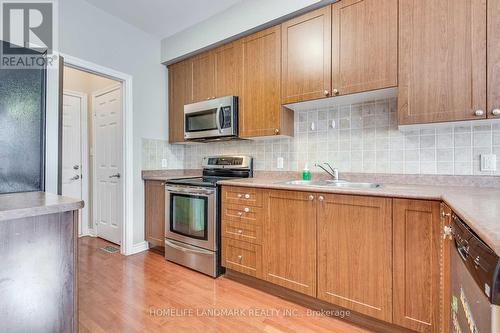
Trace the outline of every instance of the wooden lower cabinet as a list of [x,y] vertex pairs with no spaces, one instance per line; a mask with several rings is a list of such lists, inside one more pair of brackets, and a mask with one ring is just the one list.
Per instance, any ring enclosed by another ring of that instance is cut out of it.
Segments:
[[394,267],[393,274],[393,323],[418,332],[442,332],[443,310],[444,304],[448,304],[447,300],[443,302],[443,293],[442,278],[444,271],[442,263],[443,259],[443,241],[441,229],[440,208],[440,203],[435,201],[412,200],[402,199],[393,199],[393,263]]
[[145,236],[146,240],[150,245],[164,247],[165,235],[165,181],[147,180],[145,182]]
[[261,278],[262,276],[262,257],[261,246],[249,243],[244,241],[234,240],[226,237],[222,237],[222,266],[254,277]]
[[367,197],[348,195],[320,194],[318,208],[318,298],[378,319],[391,322],[392,317],[392,199],[388,198]]
[[[337,194],[258,189],[223,186],[222,203],[224,213],[222,219],[222,266],[237,271],[385,322],[389,325],[424,333],[448,332],[449,324],[449,258],[451,238],[443,238],[443,227],[451,224],[451,209],[443,203],[434,201]],[[250,206],[251,211],[257,209],[261,212],[241,218],[245,205],[233,203],[241,199],[238,194],[246,194],[259,198],[260,207]]]
[[315,195],[311,193],[291,191],[269,191],[265,198],[267,202],[267,215],[264,220],[263,237],[263,278],[272,283],[315,297],[316,293],[316,206]]

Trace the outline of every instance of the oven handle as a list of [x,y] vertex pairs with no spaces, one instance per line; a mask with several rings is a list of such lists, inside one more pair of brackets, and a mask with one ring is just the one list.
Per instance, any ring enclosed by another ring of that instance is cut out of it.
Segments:
[[189,247],[185,247],[177,244],[170,240],[166,239],[165,242],[165,244],[175,249],[185,252],[189,252],[201,254],[211,255],[214,253],[212,252],[207,250],[197,249],[196,250]]
[[222,127],[220,119],[220,114],[222,110],[222,105],[221,105],[217,108],[216,115],[216,120],[217,128],[220,134],[221,132],[222,134]]
[[216,190],[203,189],[185,188],[174,186],[170,186],[166,185],[166,191],[170,193],[190,194],[195,195],[209,196],[214,194]]

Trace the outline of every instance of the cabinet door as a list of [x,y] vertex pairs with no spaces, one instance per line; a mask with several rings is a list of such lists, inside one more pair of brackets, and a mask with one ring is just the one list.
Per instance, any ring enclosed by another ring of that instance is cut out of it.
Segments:
[[318,208],[318,298],[325,301],[353,310],[378,319],[391,322],[392,316],[392,199],[346,195],[320,194]]
[[169,90],[169,111],[168,109],[169,117],[169,143],[176,143],[184,141],[184,105],[190,103],[191,93],[191,73],[189,61],[185,61],[168,66]]
[[399,199],[394,199],[393,204],[393,261],[394,269],[393,274],[394,302],[393,323],[418,332],[440,332],[442,327],[441,316],[443,305],[440,300],[442,291],[441,281],[443,252],[443,243],[441,230],[440,209],[440,202]]
[[193,103],[214,98],[215,98],[215,70],[213,52],[205,52],[190,59],[192,79],[191,100],[190,102]]
[[343,95],[391,87],[397,86],[397,63],[398,41],[398,0],[344,0],[332,5],[332,87],[334,95]]
[[161,181],[155,181],[145,180],[145,233],[146,239],[151,245],[164,247],[165,235],[165,182]]
[[243,41],[243,99],[240,105],[240,136],[247,137],[268,136],[278,134],[280,130],[281,93],[281,33],[280,26],[276,26],[246,37]]
[[399,69],[398,114],[400,124],[413,124],[486,118],[486,0],[399,0]]
[[487,110],[489,118],[496,118],[500,117],[500,36],[500,0],[488,0],[488,29],[487,54],[488,62],[487,66],[488,72],[488,85],[487,94],[488,106]]
[[263,260],[263,273],[264,279],[272,283],[315,297],[316,293],[316,205],[315,194],[303,192],[281,191],[269,191],[267,198],[267,217],[264,222],[262,250]]
[[282,41],[282,103],[284,104],[321,98],[329,96],[331,81],[331,5],[314,11],[288,21],[281,25]]
[[238,96],[240,95],[242,79],[242,54],[241,41],[235,41],[235,42],[228,44],[216,49],[213,51],[215,70],[215,97],[234,96]]
[[[441,332],[447,332],[450,326],[451,312],[450,298],[451,296],[451,285],[450,260],[453,238],[451,234],[451,228],[452,222],[451,218],[452,214],[452,210],[445,203],[441,203],[440,211],[441,229],[443,236],[441,268],[442,269],[441,280],[440,282],[442,287],[443,302],[442,315],[443,320],[441,324]],[[447,227],[447,233],[443,232]]]

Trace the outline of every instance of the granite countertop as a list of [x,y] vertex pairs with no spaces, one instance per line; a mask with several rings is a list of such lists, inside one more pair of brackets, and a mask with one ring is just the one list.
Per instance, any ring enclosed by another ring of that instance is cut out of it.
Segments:
[[51,214],[81,209],[84,206],[83,201],[44,192],[22,192],[24,193],[4,194],[0,194],[0,221],[10,220],[35,216]]
[[484,242],[500,255],[500,188],[490,188],[447,186],[417,185],[383,184],[381,188],[369,189],[337,188],[314,187],[299,185],[289,185],[281,183],[286,179],[280,179],[265,177],[255,177],[257,178],[226,180],[220,181],[219,185],[226,185],[275,189],[344,194],[381,196],[388,197],[433,200],[442,200],[480,236]]

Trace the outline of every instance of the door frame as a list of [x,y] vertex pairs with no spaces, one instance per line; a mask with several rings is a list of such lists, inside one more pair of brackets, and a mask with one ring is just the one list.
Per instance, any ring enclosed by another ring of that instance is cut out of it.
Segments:
[[[81,163],[82,185],[82,200],[85,202],[89,202],[89,167],[88,158],[89,154],[88,135],[88,94],[67,89],[63,89],[63,96],[67,95],[79,98],[81,99],[80,108],[81,108],[80,115],[81,146]],[[85,205],[81,210],[80,218],[78,228],[78,235],[80,236],[90,235],[91,233],[89,226],[89,209],[88,205]],[[62,160],[63,156],[61,156],[61,164]],[[85,225],[84,221],[88,221]]]
[[125,255],[129,255],[146,250],[148,245],[140,244],[134,246],[133,241],[133,197],[134,193],[133,184],[133,162],[134,158],[133,151],[133,92],[132,88],[133,80],[132,76],[128,74],[65,54],[61,54],[64,58],[64,65],[73,68],[112,79],[121,83],[122,89],[122,146],[123,152],[122,156],[123,176],[123,182],[122,205],[123,209],[122,238],[120,249],[121,254]]
[[[120,81],[120,83],[113,84],[105,88],[100,89],[96,91],[92,92],[91,96],[92,106],[92,142],[93,160],[92,167],[94,171],[94,176],[92,180],[93,187],[92,190],[92,195],[93,201],[97,196],[97,178],[95,172],[97,170],[96,159],[96,138],[96,112],[95,114],[96,105],[95,101],[96,97],[107,93],[117,89],[122,89],[122,105],[124,100],[123,89],[123,85]],[[97,215],[97,205],[93,203],[92,210],[93,214],[92,225],[93,232],[93,236],[98,236],[98,227],[96,227],[97,224],[95,219]],[[122,159],[122,173],[124,172],[125,166]],[[121,242],[122,244],[124,239],[122,233]],[[124,117],[123,112],[123,105],[122,108],[122,118]],[[123,222],[122,222],[121,228],[123,232]],[[122,130],[122,136],[124,136],[124,132]],[[123,153],[125,148],[122,148]],[[123,186],[123,191],[125,190]]]

